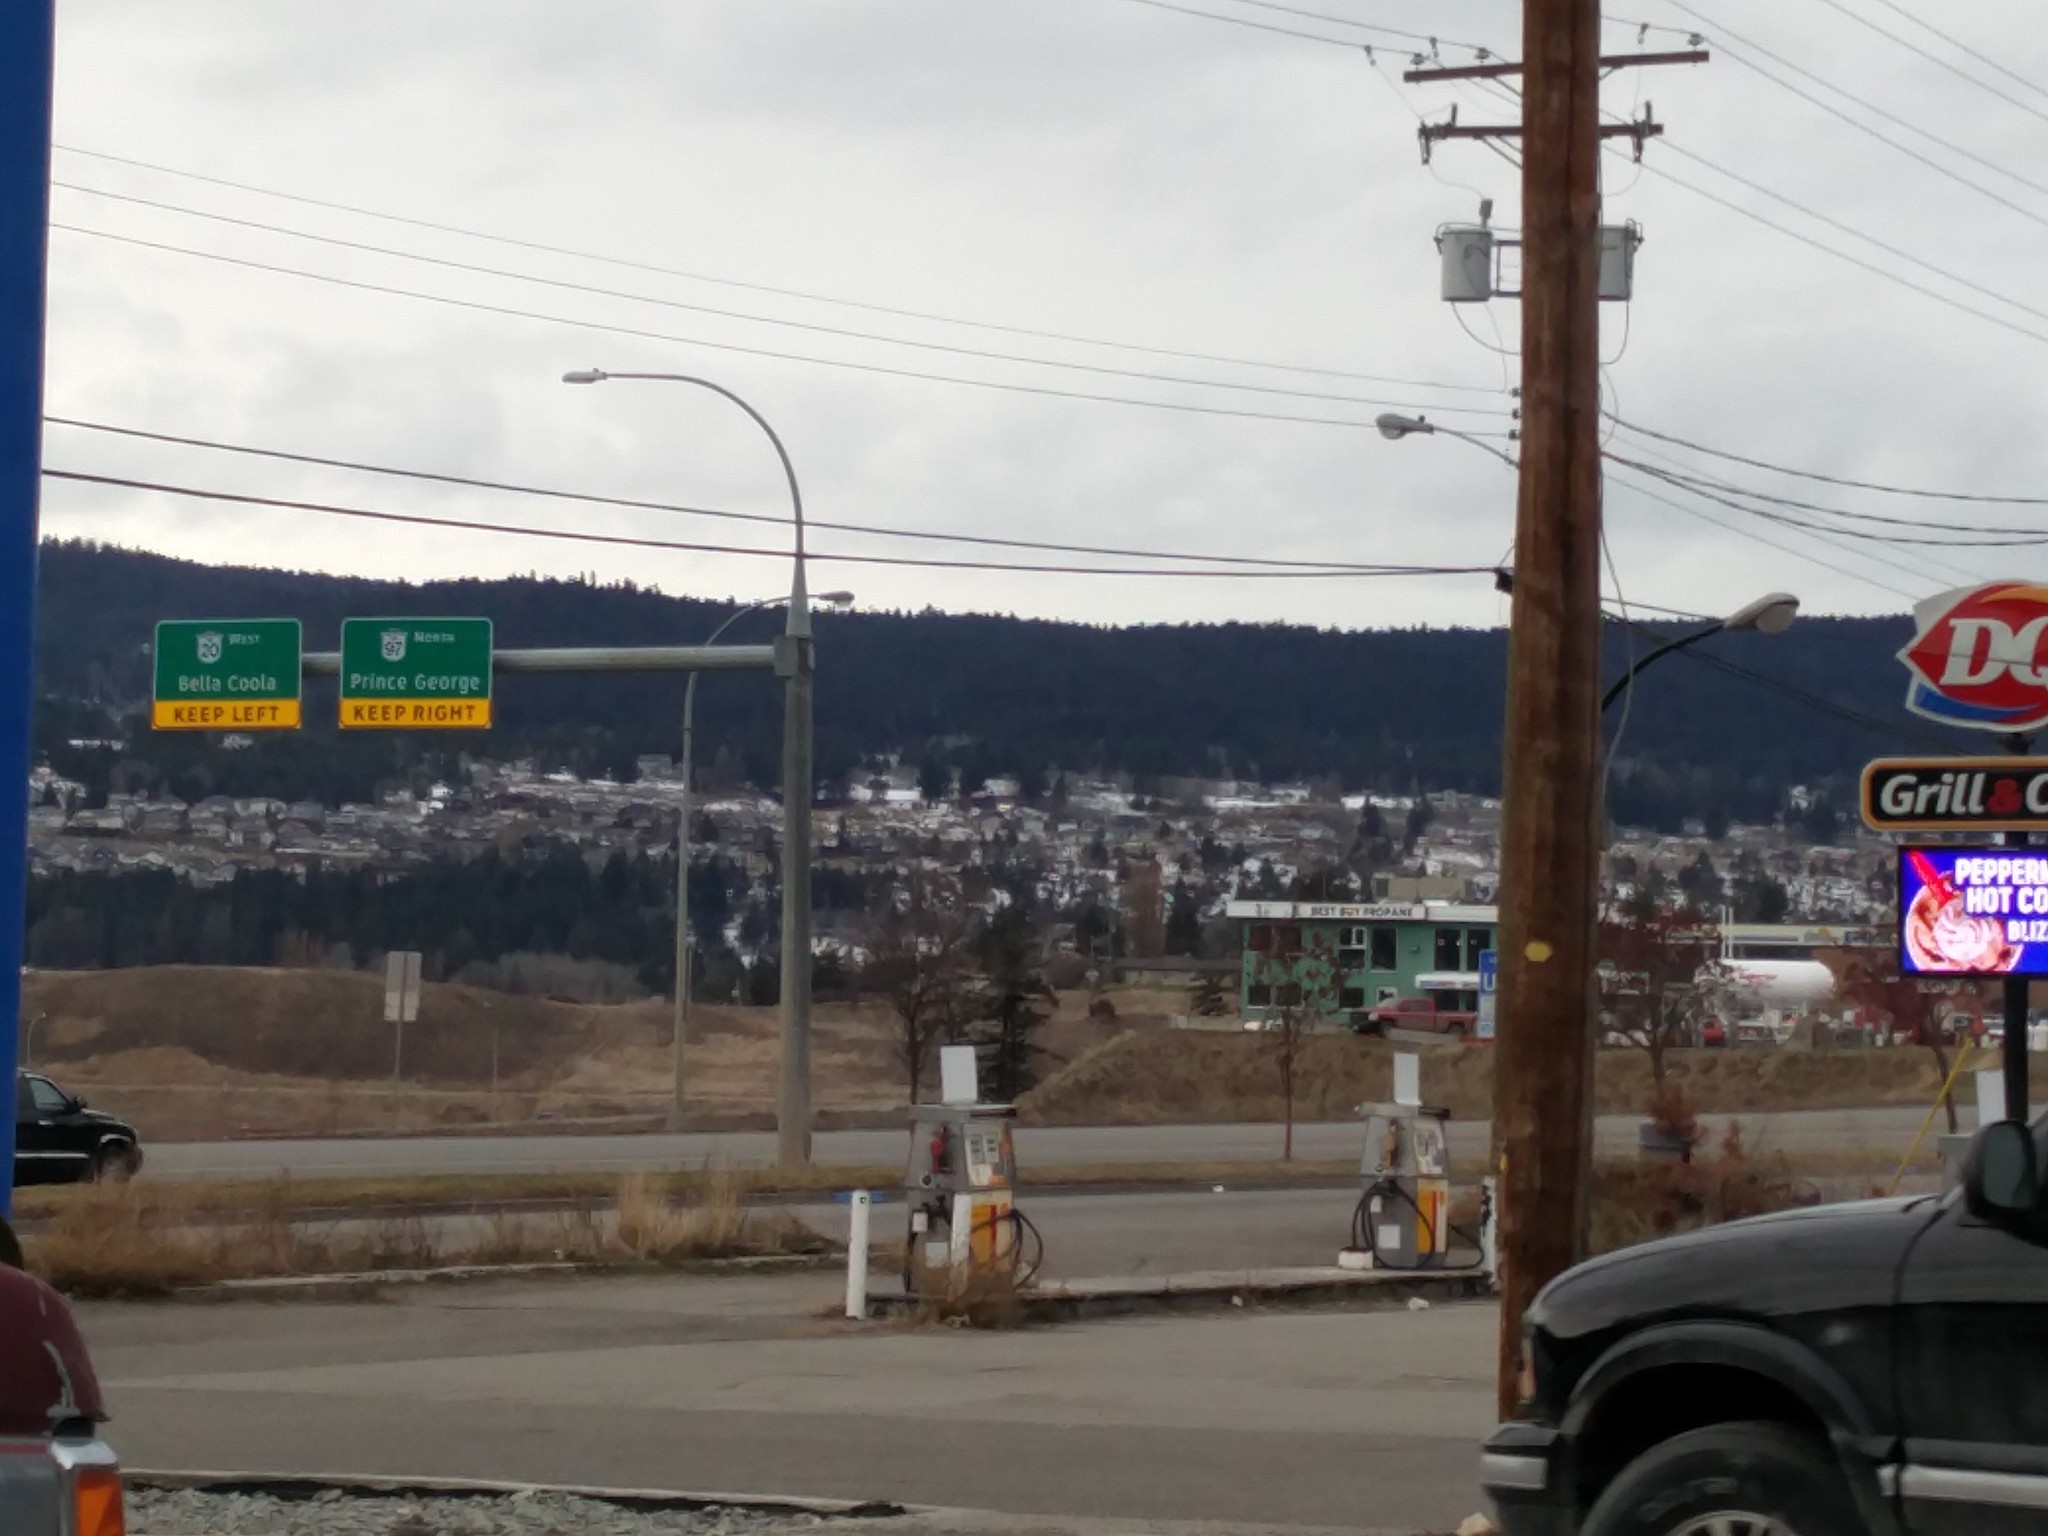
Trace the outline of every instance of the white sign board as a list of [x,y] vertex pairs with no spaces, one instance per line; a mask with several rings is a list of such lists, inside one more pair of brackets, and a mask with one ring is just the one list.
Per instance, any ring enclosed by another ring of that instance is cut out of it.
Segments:
[[416,1023],[419,1011],[421,987],[421,953],[415,951],[391,952],[387,958],[384,1019],[391,1023]]
[[958,1107],[978,1103],[978,1073],[975,1047],[968,1045],[943,1046],[940,1051],[941,1089],[941,1103]]
[[1979,1127],[2007,1119],[2003,1071],[1995,1069],[1975,1072],[1978,1122]]
[[1395,1053],[1393,1060],[1393,1101],[1401,1106],[1418,1107],[1422,1104],[1420,1077],[1420,1057],[1412,1052]]

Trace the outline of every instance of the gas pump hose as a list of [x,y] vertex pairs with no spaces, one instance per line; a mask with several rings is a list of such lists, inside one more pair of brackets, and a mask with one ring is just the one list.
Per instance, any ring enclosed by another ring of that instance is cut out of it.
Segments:
[[[1021,1210],[1013,1206],[1009,1213],[1016,1230],[1016,1252],[1020,1260],[1013,1268],[1013,1281],[1019,1288],[1029,1285],[1041,1268],[1045,1255],[1045,1245],[1041,1232]],[[1027,1266],[1021,1258],[1024,1251],[1024,1239],[1027,1233],[1032,1241],[1034,1253]]]
[[[1366,1189],[1354,1210],[1352,1225],[1353,1248],[1370,1251],[1377,1266],[1402,1271],[1464,1272],[1482,1269],[1484,1265],[1484,1246],[1473,1234],[1451,1223],[1447,1228],[1449,1234],[1464,1241],[1480,1254],[1474,1261],[1454,1264],[1435,1261],[1414,1263],[1393,1263],[1381,1254],[1369,1216],[1370,1203],[1376,1195],[1393,1195],[1409,1207],[1428,1237],[1425,1247],[1434,1251],[1436,1233],[1427,1214],[1397,1179],[1382,1178]],[[1490,1219],[1490,1200],[1482,1188],[1481,1227]]]

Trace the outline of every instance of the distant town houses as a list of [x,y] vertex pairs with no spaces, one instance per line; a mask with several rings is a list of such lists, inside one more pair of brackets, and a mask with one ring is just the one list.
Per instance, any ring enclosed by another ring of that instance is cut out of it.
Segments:
[[[1498,801],[1450,791],[1418,796],[1342,794],[1334,786],[1172,779],[1153,797],[1134,793],[1129,782],[1064,775],[1042,801],[1022,803],[1018,781],[997,776],[969,797],[925,798],[915,764],[899,763],[854,778],[818,807],[819,868],[885,882],[915,867],[957,869],[1024,859],[1044,869],[1044,895],[1064,909],[1093,900],[1112,912],[1127,908],[1135,871],[1142,905],[1198,902],[1195,921],[1220,922],[1226,900],[1350,897],[1381,902],[1491,904],[1497,897]],[[540,770],[531,762],[472,762],[465,781],[390,791],[373,805],[208,796],[195,802],[111,793],[93,806],[82,787],[39,767],[28,781],[32,864],[38,872],[163,869],[204,884],[232,879],[237,870],[388,869],[570,845],[592,863],[673,853],[684,791],[673,760],[649,755],[630,785]],[[1719,840],[1614,829],[1605,869],[1610,898],[1666,891],[1758,921],[1880,921],[1889,912],[1889,846],[1853,827],[1833,845],[1808,844],[1803,817],[1787,815],[1783,827],[1732,826]],[[719,857],[756,883],[773,878],[782,823],[775,797],[746,790],[698,794],[691,803],[694,857]]]

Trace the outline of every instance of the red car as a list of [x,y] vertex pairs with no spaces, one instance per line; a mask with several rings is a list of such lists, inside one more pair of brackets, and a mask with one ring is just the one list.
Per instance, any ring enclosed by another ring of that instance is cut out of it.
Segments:
[[97,1378],[66,1302],[52,1288],[18,1268],[20,1254],[10,1230],[0,1222],[0,1530],[11,1536],[126,1536],[118,1459],[96,1430],[106,1416]]
[[1390,1028],[1455,1037],[1467,1037],[1473,1033],[1477,1020],[1476,1012],[1441,1009],[1432,996],[1398,998],[1374,1007],[1366,1015],[1369,1031],[1383,1033]]

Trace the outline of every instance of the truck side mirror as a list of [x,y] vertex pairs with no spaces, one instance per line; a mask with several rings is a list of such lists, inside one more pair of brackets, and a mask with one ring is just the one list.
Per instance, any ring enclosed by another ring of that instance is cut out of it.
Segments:
[[1986,1126],[1979,1132],[1967,1155],[1964,1181],[1966,1204],[1972,1215],[2005,1226],[2036,1211],[2040,1190],[2035,1146],[2029,1129],[2021,1122],[2006,1119]]

